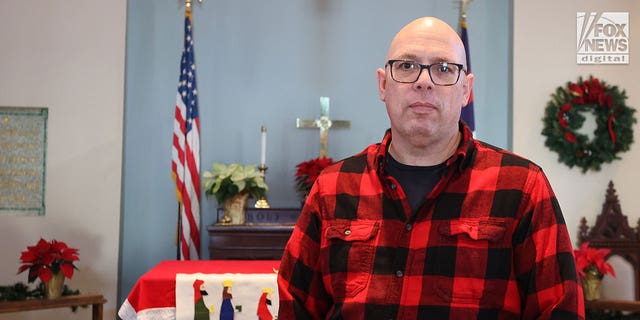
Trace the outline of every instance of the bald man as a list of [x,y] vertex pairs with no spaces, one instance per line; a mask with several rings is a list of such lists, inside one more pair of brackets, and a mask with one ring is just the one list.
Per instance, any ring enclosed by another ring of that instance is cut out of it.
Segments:
[[474,78],[466,69],[464,47],[457,33],[443,21],[428,16],[411,22],[399,31],[391,42],[384,67],[377,70],[379,92],[391,124],[380,143],[371,145],[359,153],[327,168],[313,185],[283,256],[278,276],[280,305],[278,319],[563,319],[584,319],[583,299],[577,280],[572,244],[557,200],[541,168],[528,160],[475,139],[467,126],[458,119],[471,91]]

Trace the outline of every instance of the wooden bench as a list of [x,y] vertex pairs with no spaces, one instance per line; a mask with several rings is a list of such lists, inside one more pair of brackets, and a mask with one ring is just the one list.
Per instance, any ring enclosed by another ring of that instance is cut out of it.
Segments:
[[92,320],[103,320],[103,304],[107,302],[103,295],[92,295],[84,294],[82,295],[74,295],[64,296],[54,299],[31,299],[16,301],[8,301],[0,302],[0,313],[20,312],[38,310],[60,308],[67,307],[92,305]]

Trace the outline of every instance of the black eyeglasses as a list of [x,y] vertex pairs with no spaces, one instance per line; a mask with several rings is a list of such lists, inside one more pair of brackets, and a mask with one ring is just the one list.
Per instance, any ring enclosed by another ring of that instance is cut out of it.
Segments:
[[387,64],[390,66],[391,76],[394,81],[402,83],[413,83],[417,81],[422,73],[423,69],[427,69],[429,75],[433,83],[440,86],[450,86],[455,84],[458,82],[460,75],[463,70],[463,65],[450,62],[441,62],[428,65],[422,64],[412,60],[388,60]]

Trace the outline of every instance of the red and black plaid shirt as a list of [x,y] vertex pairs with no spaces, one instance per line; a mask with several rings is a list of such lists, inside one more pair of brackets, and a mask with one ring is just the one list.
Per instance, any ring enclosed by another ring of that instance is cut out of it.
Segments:
[[528,160],[474,139],[467,127],[461,124],[463,138],[457,151],[447,162],[447,171],[417,213],[413,215],[404,192],[396,180],[384,173],[384,165],[391,134],[387,133],[381,143],[372,145],[360,153],[326,169],[313,187],[284,253],[279,272],[279,319],[442,319],[453,320],[476,319],[584,319],[584,302],[577,279],[571,242],[560,208],[548,181],[540,168]]

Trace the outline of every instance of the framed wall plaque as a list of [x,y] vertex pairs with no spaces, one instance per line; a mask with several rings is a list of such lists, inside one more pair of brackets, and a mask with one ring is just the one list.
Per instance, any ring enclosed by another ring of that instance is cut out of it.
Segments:
[[0,107],[0,216],[19,215],[45,215],[45,191],[46,147],[48,108],[32,107]]

